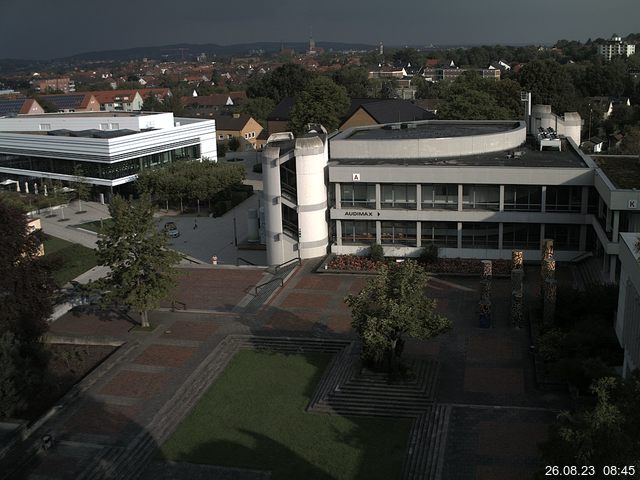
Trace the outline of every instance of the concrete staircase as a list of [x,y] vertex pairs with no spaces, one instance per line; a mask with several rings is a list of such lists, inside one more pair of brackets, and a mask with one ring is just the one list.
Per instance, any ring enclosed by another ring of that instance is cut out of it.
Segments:
[[451,405],[434,405],[431,409],[417,417],[411,429],[408,448],[402,476],[403,480],[413,480],[436,479],[441,478],[448,425],[451,412]]
[[261,284],[256,287],[257,291],[257,295],[254,291],[254,297],[244,307],[246,313],[255,313],[271,298],[275,291],[283,285],[298,266],[298,263],[291,263],[279,268],[273,269],[272,276]]
[[592,257],[581,261],[574,265],[574,276],[576,288],[583,291],[590,285],[597,285],[609,283],[602,271],[602,259]]

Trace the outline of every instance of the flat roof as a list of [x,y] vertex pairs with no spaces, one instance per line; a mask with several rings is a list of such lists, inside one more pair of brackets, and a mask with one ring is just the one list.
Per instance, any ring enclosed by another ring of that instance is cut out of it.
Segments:
[[62,112],[38,114],[32,114],[22,115],[12,118],[54,118],[61,117],[59,118],[78,117],[134,117],[158,115],[168,113],[166,112],[122,112],[114,111],[110,112],[104,111],[89,111],[85,112],[67,112],[69,113]]
[[339,140],[372,140],[395,139],[420,139],[449,138],[484,135],[505,132],[517,129],[521,124],[517,121],[507,122],[479,121],[454,121],[450,122],[444,121],[422,121],[418,123],[407,122],[383,125],[372,128],[357,128]]
[[607,156],[591,155],[598,166],[603,170],[605,174],[617,189],[640,189],[640,157],[636,156]]
[[589,168],[579,153],[573,149],[566,139],[562,139],[562,151],[552,150],[540,150],[529,143],[533,139],[529,138],[528,142],[514,149],[489,153],[441,158],[386,158],[382,159],[370,158],[339,158],[331,157],[330,165],[365,165],[378,166],[382,165],[443,166],[491,166],[537,168]]

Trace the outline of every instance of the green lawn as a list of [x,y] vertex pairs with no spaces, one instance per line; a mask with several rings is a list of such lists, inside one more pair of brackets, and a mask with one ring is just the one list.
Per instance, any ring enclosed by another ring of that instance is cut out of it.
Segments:
[[47,235],[44,240],[45,258],[51,262],[54,280],[58,286],[62,286],[79,275],[96,266],[97,260],[93,250],[78,244],[73,243],[54,237]]
[[100,220],[88,222],[82,224],[76,225],[76,227],[95,232],[96,233],[101,233],[102,227],[107,225],[111,223],[112,219],[108,218],[101,221]]
[[267,470],[273,471],[273,480],[304,479],[379,479],[390,480],[400,478],[411,421],[407,419],[332,416],[306,413],[305,408],[323,371],[331,357],[321,354],[289,355],[251,351],[240,351],[168,441],[161,448],[161,454],[168,460]]

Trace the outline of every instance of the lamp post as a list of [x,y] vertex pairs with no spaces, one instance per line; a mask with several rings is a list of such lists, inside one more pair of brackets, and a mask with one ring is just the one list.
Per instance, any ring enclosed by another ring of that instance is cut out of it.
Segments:
[[589,104],[590,109],[589,114],[589,128],[588,133],[589,139],[588,137],[589,141],[591,137],[591,127],[592,111],[591,104]]

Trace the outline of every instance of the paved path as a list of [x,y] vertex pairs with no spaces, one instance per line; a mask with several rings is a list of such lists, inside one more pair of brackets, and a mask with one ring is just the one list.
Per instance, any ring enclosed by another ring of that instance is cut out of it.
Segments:
[[[177,392],[230,333],[244,333],[353,338],[347,309],[343,302],[344,295],[359,292],[369,277],[357,275],[314,274],[312,263],[305,263],[265,307],[250,315],[243,314],[242,307],[249,289],[263,278],[263,271],[214,269],[192,269],[182,280],[178,295],[192,295],[192,307],[203,307],[203,314],[163,311],[151,313],[151,321],[157,326],[153,332],[137,332],[131,319],[115,314],[71,313],[52,324],[51,333],[79,337],[92,335],[120,339],[125,344],[80,384],[80,393],[34,435],[51,430],[60,441],[56,448],[40,456],[32,466],[31,478],[75,478],[98,458],[97,452],[112,451],[114,456],[144,434],[158,411],[168,406]],[[513,330],[507,321],[509,280],[494,280],[494,323],[491,329],[478,329],[475,306],[479,296],[477,279],[434,279],[428,293],[437,298],[440,310],[454,321],[454,329],[440,338],[422,342],[408,342],[405,355],[439,361],[442,367],[436,401],[451,410],[450,420],[443,427],[447,440],[443,455],[444,479],[528,478],[537,460],[536,443],[545,438],[556,409],[565,405],[564,399],[539,393],[533,381],[532,361],[527,352],[529,343],[526,330]],[[535,290],[536,270],[527,275],[529,292]]]

